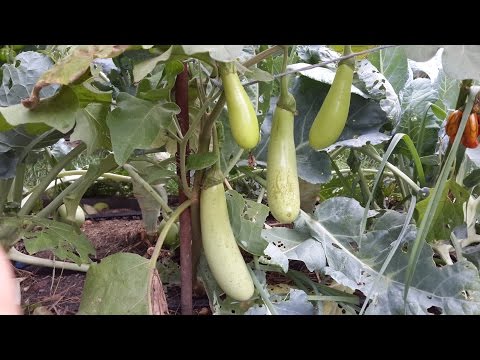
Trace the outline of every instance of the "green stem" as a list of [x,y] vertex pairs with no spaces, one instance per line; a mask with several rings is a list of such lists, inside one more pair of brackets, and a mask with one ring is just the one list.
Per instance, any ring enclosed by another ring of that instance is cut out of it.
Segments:
[[[365,203],[367,202],[371,195],[371,193],[368,186],[366,178],[361,168],[362,167],[359,167],[357,172],[359,177],[359,182],[363,198],[364,198]],[[373,203],[374,208],[378,210],[380,208],[374,200]]]
[[147,288],[147,297],[149,300],[149,306],[151,309],[151,301],[152,281],[158,258],[159,257],[161,248],[166,237],[173,223],[177,220],[181,213],[191,205],[192,201],[189,199],[184,202],[171,214],[169,219],[166,222],[164,227],[160,233],[157,241],[151,258],[149,261],[149,267],[150,271],[148,279]]
[[244,149],[240,148],[238,151],[232,158],[227,165],[227,166],[224,173],[226,177],[240,159],[244,152]]
[[[99,179],[101,178],[108,179],[119,182],[132,182],[132,180],[130,176],[121,175],[107,172],[100,175]],[[73,175],[84,175],[86,174],[88,170],[73,170],[69,171],[65,171],[61,172],[57,175],[57,178],[60,178]]]
[[2,215],[5,207],[10,189],[13,182],[13,178],[9,178],[11,179],[0,179],[0,215]]
[[37,257],[21,253],[13,247],[11,247],[8,254],[10,260],[21,262],[26,264],[44,267],[55,268],[67,270],[76,271],[87,272],[90,266],[89,264],[83,264],[79,265],[72,263],[61,261],[57,261],[50,259],[39,258]]
[[128,164],[124,164],[123,167],[129,174],[133,180],[137,182],[156,200],[167,214],[171,214],[172,210],[161,196],[137,173],[134,167]]
[[333,150],[329,153],[330,158],[333,160],[334,160],[344,152],[347,148],[343,146],[341,146]]
[[269,298],[269,294],[267,292],[260,283],[252,269],[248,266],[247,267],[247,268],[250,273],[253,282],[257,290],[263,301],[269,310],[272,316],[273,315],[278,315],[277,311],[276,310],[271,302]]
[[[386,162],[386,167],[393,173],[398,176],[403,180],[416,192],[417,192],[422,189],[411,179],[404,173],[402,171],[392,164],[388,162]],[[382,161],[382,157],[372,151],[368,148],[367,147],[363,147],[356,150],[366,155],[377,161],[381,162]]]
[[48,186],[56,177],[68,163],[76,157],[86,149],[86,143],[81,143],[66,155],[60,159],[58,161],[52,168],[48,173],[36,187],[27,201],[21,209],[19,210],[18,215],[21,216],[28,215],[33,208],[36,202]]
[[25,162],[22,161],[17,164],[14,182],[13,189],[13,202],[19,204],[20,204],[22,199],[25,176],[26,166]]
[[40,211],[36,214],[36,216],[42,218],[46,218],[62,204],[63,202],[64,197],[70,194],[78,188],[82,183],[82,178],[78,178],[66,188],[57,196],[46,206]]
[[247,176],[253,179],[259,183],[262,186],[266,188],[267,187],[267,183],[265,179],[257,174],[246,168],[238,167],[237,169],[241,172],[245,174]]
[[[346,191],[350,186],[350,185],[345,177],[343,176],[341,171],[336,163],[330,155],[329,158],[333,169],[332,174],[336,174],[337,176],[341,181],[342,185]],[[353,188],[351,194],[353,198]],[[351,171],[350,169],[347,170]]]

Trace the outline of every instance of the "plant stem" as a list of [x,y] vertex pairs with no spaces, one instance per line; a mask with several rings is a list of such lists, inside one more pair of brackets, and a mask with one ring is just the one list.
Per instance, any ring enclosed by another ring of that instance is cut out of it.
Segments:
[[11,247],[8,254],[10,260],[21,262],[26,264],[44,267],[54,268],[58,268],[75,271],[87,272],[90,266],[89,264],[83,264],[79,265],[72,263],[61,261],[57,261],[50,259],[39,258],[37,257],[21,253],[13,247]]
[[0,179],[0,215],[2,215],[6,204],[8,195],[10,191],[11,186],[13,182],[13,178],[9,178],[11,179]]
[[[193,280],[192,282],[192,248],[191,243],[192,239],[191,228],[191,220],[190,211],[187,209],[180,214],[180,229],[179,233],[180,239],[180,264],[181,286],[181,307],[182,315],[191,315],[193,312],[192,293]],[[188,134],[189,128],[188,93],[188,73],[187,64],[184,64],[184,68],[183,72],[177,75],[175,86],[175,101],[180,108],[179,119],[179,134],[182,138]],[[190,192],[190,177],[185,165],[186,159],[190,152],[188,139],[177,144],[177,175],[181,178],[182,184],[179,190],[179,203],[185,203],[188,199],[187,192]]]
[[124,164],[123,167],[130,175],[133,180],[137,182],[156,200],[161,206],[164,211],[168,214],[169,214],[173,211],[172,210],[160,195],[137,173],[134,167],[128,164]]
[[14,182],[13,189],[13,202],[16,203],[21,204],[21,202],[23,194],[23,190],[25,175],[26,166],[25,162],[22,161],[17,164]]
[[[394,174],[398,176],[403,180],[417,193],[420,189],[421,190],[419,186],[404,173],[402,171],[392,164],[388,162],[386,162],[386,167],[391,170]],[[356,150],[380,162],[382,161],[382,157],[381,157],[377,154],[376,154],[368,148],[364,147],[358,149]]]
[[244,149],[240,148],[238,151],[232,158],[227,165],[226,169],[225,170],[224,174],[226,177],[239,160],[243,154],[244,153]]
[[276,310],[270,300],[268,292],[265,290],[258,280],[255,274],[252,269],[248,266],[247,267],[247,268],[250,273],[253,282],[262,299],[262,300],[270,311],[271,315],[278,315],[277,311]]
[[46,206],[40,211],[36,214],[37,217],[44,218],[48,217],[48,215],[54,211],[62,204],[64,197],[68,195],[77,189],[82,183],[82,178],[79,178],[73,182],[58,195]]
[[50,183],[50,182],[54,180],[58,174],[67,164],[81,153],[86,149],[86,143],[81,143],[66,155],[60,159],[52,168],[42,180],[35,188],[27,201],[18,213],[19,216],[28,215],[33,208],[35,203]]
[[[130,176],[121,175],[108,172],[101,175],[100,175],[99,179],[104,178],[104,179],[108,179],[119,182],[132,182],[132,180]],[[88,170],[72,170],[70,171],[64,171],[60,172],[57,176],[57,178],[62,178],[67,176],[76,175],[82,175],[86,174]]]
[[[166,222],[164,227],[160,233],[157,241],[151,258],[149,262],[150,273],[148,278],[147,293],[148,299],[151,299],[151,285],[153,277],[154,271],[156,269],[156,265],[160,252],[161,248],[170,228],[180,215],[185,210],[191,205],[192,201],[189,199],[184,202],[171,214],[169,219]],[[148,302],[151,304],[151,301]]]
[[241,172],[245,174],[247,176],[253,179],[259,183],[262,186],[266,188],[267,187],[267,183],[265,179],[257,174],[246,168],[244,168],[238,167],[237,169]]

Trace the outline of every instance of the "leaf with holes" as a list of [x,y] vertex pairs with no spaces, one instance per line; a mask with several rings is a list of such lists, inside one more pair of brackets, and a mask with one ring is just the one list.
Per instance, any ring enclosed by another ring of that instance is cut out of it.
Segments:
[[261,234],[264,223],[269,213],[268,207],[264,205],[248,199],[244,199],[241,194],[233,190],[227,190],[226,195],[227,204],[231,226],[237,242],[243,249],[254,255],[263,255],[263,252],[267,244],[262,238]]
[[[263,288],[264,292],[269,295],[269,299],[278,315],[314,315],[314,307],[307,299],[307,295],[304,291],[296,289],[287,289],[289,290],[287,294],[277,294],[273,292],[269,292],[264,271],[255,270],[254,273],[258,281]],[[263,303],[252,305],[245,313],[245,315],[270,315],[271,313],[270,309]]]
[[[358,289],[367,295],[372,289],[372,284],[376,281],[380,269],[391,249],[392,243],[396,241],[404,225],[406,215],[388,209],[372,221],[372,225],[365,234],[359,235],[360,224],[364,210],[358,202],[348,198],[338,197],[326,201],[317,206],[313,218],[303,212],[294,225],[302,230],[309,229],[311,235],[323,244],[328,264],[324,269],[325,274],[330,276],[337,282],[354,290]],[[459,261],[453,265],[437,268],[433,260],[433,250],[426,244],[422,249],[410,289],[406,308],[407,314],[429,314],[433,306],[445,314],[480,314],[480,280],[478,270],[468,261]],[[401,242],[401,248],[397,250],[385,271],[374,288],[372,300],[365,314],[404,314],[403,294],[406,271],[412,243],[416,237],[416,227],[410,223]]]
[[121,165],[125,163],[135,148],[141,149],[150,147],[150,146],[162,130],[171,125],[172,121],[172,116],[179,113],[179,109],[177,105],[173,103],[155,103],[139,99],[126,93],[120,93],[117,98],[117,107],[107,115],[107,125],[110,130],[112,145],[117,163]]
[[33,224],[43,227],[42,229],[26,233],[24,236],[24,241],[25,247],[29,254],[34,254],[41,251],[48,250],[52,251],[56,257],[62,260],[68,259],[73,261],[77,264],[90,263],[89,254],[95,255],[95,249],[85,235],[70,225],[63,223],[46,219],[32,217]]
[[147,294],[149,273],[149,260],[142,257],[136,254],[128,253],[118,253],[104,258],[100,264],[94,264],[90,266],[86,277],[78,314],[85,315],[146,315],[150,314]]
[[[3,64],[2,69],[3,73],[2,84],[0,88],[0,106],[5,107],[20,104],[21,100],[29,97],[35,84],[41,75],[53,66],[53,61],[46,55],[31,51],[21,53],[16,56],[14,64]],[[56,85],[43,88],[40,93],[40,98],[44,98],[52,96],[58,88]]]
[[356,69],[356,75],[358,78],[358,83],[362,84],[362,88],[367,92],[370,98],[378,101],[381,108],[386,114],[389,119],[395,124],[400,120],[401,110],[399,99],[394,89],[387,79],[368,60],[364,59],[357,64]]
[[80,140],[86,143],[88,154],[91,154],[99,149],[111,149],[110,133],[106,123],[106,118],[109,110],[109,106],[104,104],[92,103],[83,108],[78,110],[76,118],[76,126],[70,138],[73,141]]
[[271,262],[280,266],[285,273],[288,271],[289,264],[289,260],[298,260],[304,262],[309,271],[318,271],[326,266],[326,259],[322,244],[316,240],[311,238],[309,234],[303,233],[287,228],[262,229],[262,238],[268,242],[268,245],[264,252]]

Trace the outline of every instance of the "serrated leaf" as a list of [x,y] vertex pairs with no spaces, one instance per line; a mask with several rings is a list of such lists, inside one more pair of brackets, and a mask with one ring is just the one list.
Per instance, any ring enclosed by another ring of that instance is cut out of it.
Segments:
[[47,84],[57,84],[68,85],[81,77],[89,68],[92,61],[97,58],[112,58],[119,55],[128,49],[129,45],[79,45],[71,53],[47,71],[40,77],[39,82]]
[[73,261],[79,265],[83,263],[90,263],[89,254],[95,255],[95,249],[85,235],[70,225],[63,223],[46,219],[36,218],[32,218],[33,223],[42,227],[42,230],[37,230],[33,232],[25,233],[24,240],[25,247],[29,254],[34,254],[40,251],[49,250],[53,252],[55,256],[62,260],[68,259]]
[[216,162],[218,158],[217,154],[214,152],[206,152],[208,153],[198,154],[192,154],[188,156],[186,163],[187,170],[199,170],[204,169],[211,166],[216,163]]
[[[36,82],[43,73],[53,66],[53,61],[47,56],[33,51],[21,52],[16,56],[14,64],[2,64],[2,70],[3,74],[2,85],[0,88],[0,106],[5,107],[20,104],[21,100],[29,97]],[[58,86],[49,86],[43,88],[40,92],[40,98],[52,96],[58,88]]]
[[317,240],[313,239],[307,234],[285,228],[262,229],[262,238],[266,240],[269,244],[264,251],[265,256],[269,256],[269,260],[276,264],[280,265],[285,273],[288,271],[289,260],[298,260],[304,262],[309,271],[317,271],[326,266],[326,260],[324,251],[322,246]]
[[35,123],[43,123],[56,129],[64,133],[68,132],[74,126],[76,113],[79,106],[77,97],[71,88],[65,86],[54,96],[40,101],[38,106],[35,107],[35,110],[30,110],[20,104],[7,107],[0,109],[1,114],[7,122],[14,126],[22,124]]
[[261,256],[267,244],[262,238],[261,234],[264,223],[269,213],[268,207],[264,205],[251,200],[246,199],[239,193],[233,190],[228,190],[226,193],[227,206],[229,213],[230,223],[237,242],[240,247],[252,254]]
[[126,93],[120,93],[117,98],[117,107],[107,115],[107,125],[110,130],[112,145],[117,163],[121,165],[125,163],[135,148],[148,148],[159,135],[160,130],[170,125],[172,121],[172,116],[179,113],[179,109],[177,105],[173,103],[167,103],[161,104],[149,102],[135,97]]
[[148,298],[147,294],[149,273],[148,260],[136,254],[128,253],[118,253],[104,258],[100,264],[92,264],[88,270],[83,291],[78,314],[87,315],[149,315],[149,310]]
[[[295,226],[309,228],[313,237],[319,240],[324,246],[328,264],[324,272],[331,276],[335,281],[352,289],[357,289],[367,294],[370,290],[373,282],[377,279],[379,271],[389,252],[392,245],[402,230],[406,215],[389,210],[374,220],[368,232],[360,237],[358,231],[364,210],[356,200],[338,197],[324,202],[317,206],[313,218],[302,212]],[[410,288],[407,306],[407,314],[429,314],[428,310],[434,305],[445,314],[480,314],[480,280],[478,271],[471,263],[464,261],[458,262],[453,265],[437,268],[433,260],[433,250],[428,246],[424,246]],[[371,303],[365,314],[402,314],[404,310],[403,296],[405,276],[412,243],[416,237],[415,225],[409,225],[401,244],[375,288]]]
[[369,55],[368,58],[372,64],[374,66],[381,72],[392,86],[397,95],[402,90],[409,77],[408,72],[408,63],[405,51],[402,47],[393,47],[374,52]]
[[111,149],[110,133],[106,123],[106,120],[109,109],[108,105],[92,103],[83,108],[78,110],[76,118],[76,125],[71,137],[71,141],[81,140],[86,143],[88,155],[99,149]]
[[[432,225],[426,238],[429,242],[441,240],[449,240],[451,231],[457,226],[463,223],[464,219],[463,209],[463,205],[469,198],[469,192],[450,178],[447,182],[442,195],[442,199],[439,203],[435,211]],[[432,197],[432,192],[428,197],[417,203],[416,210],[418,213],[418,219],[417,223],[420,224],[429,202]]]

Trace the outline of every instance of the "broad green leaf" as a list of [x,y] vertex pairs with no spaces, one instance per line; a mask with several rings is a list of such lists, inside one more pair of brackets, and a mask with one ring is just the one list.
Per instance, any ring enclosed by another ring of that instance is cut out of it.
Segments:
[[99,90],[94,91],[94,88],[91,86],[86,87],[84,83],[70,86],[77,96],[79,103],[80,107],[84,107],[91,103],[96,103],[111,104],[112,100],[112,91],[107,92],[97,91]]
[[251,81],[269,82],[274,81],[274,77],[271,73],[261,69],[257,67],[255,67],[250,71],[245,73],[245,76]]
[[415,143],[420,156],[429,155],[434,153],[438,135],[438,131],[442,120],[438,119],[433,113],[430,108],[431,104],[435,103],[438,99],[438,91],[433,87],[430,79],[421,78],[417,78],[407,84],[403,90],[401,98],[402,112],[401,119],[394,132],[401,132],[407,134]]
[[148,288],[149,268],[148,269],[149,260],[144,258],[139,255],[130,253],[118,253],[104,258],[100,264],[92,264],[88,270],[83,291],[78,314],[85,315],[147,315],[150,313],[147,293]]
[[267,243],[262,239],[261,235],[263,224],[269,213],[268,207],[264,205],[251,200],[245,199],[237,192],[233,190],[228,190],[226,193],[227,204],[231,226],[237,242],[240,247],[254,255],[262,255]]
[[0,108],[0,113],[10,125],[16,125],[32,123],[43,123],[56,129],[61,132],[66,133],[74,126],[76,113],[79,106],[77,97],[71,88],[65,86],[54,96],[40,101],[39,105],[34,110],[30,110],[20,104],[15,105],[3,108]]
[[208,53],[212,59],[222,62],[229,62],[233,61],[242,54],[243,45],[182,45],[183,50],[187,55],[191,55],[201,53]]
[[218,158],[217,154],[214,152],[206,152],[208,153],[198,154],[192,154],[188,156],[186,163],[187,170],[199,170],[204,169],[211,166],[216,163],[216,162]]
[[480,269],[480,245],[476,245],[474,246],[470,246],[463,249],[463,253],[462,253],[465,258],[474,264],[477,268],[478,269]]
[[465,152],[464,158],[459,169],[457,176],[457,181],[461,183],[463,180],[464,186],[472,187],[479,184],[479,182],[475,180],[478,179],[478,175],[480,172],[480,148],[478,147],[474,149],[467,148]]
[[[439,73],[434,83],[434,87],[438,89],[439,96],[439,100],[443,103],[444,107],[443,109],[446,113],[450,109],[455,109],[456,104],[460,89],[461,81],[448,77],[444,71],[440,69]],[[445,118],[438,117],[443,120]]]
[[109,106],[104,104],[92,103],[83,108],[78,110],[76,118],[76,126],[70,138],[73,141],[80,140],[86,143],[88,154],[91,154],[99,149],[111,149],[110,133],[106,123],[106,118],[109,110]]
[[[0,106],[5,107],[20,104],[21,100],[29,97],[36,82],[43,73],[53,66],[53,62],[48,56],[32,51],[28,51],[17,54],[15,64],[2,64],[2,70],[3,74],[2,85],[0,88]],[[52,96],[58,88],[58,86],[49,86],[43,88],[40,92],[40,98]]]
[[79,265],[83,263],[90,263],[89,254],[95,255],[95,249],[84,234],[70,225],[63,223],[47,219],[35,218],[31,218],[34,224],[42,227],[42,229],[29,232],[24,235],[24,241],[25,247],[29,254],[34,254],[40,251],[49,250],[53,252],[55,256],[61,260],[69,259]]
[[149,102],[135,97],[126,93],[120,93],[117,98],[117,107],[107,115],[107,124],[110,130],[112,145],[117,163],[121,165],[127,161],[134,149],[139,148],[141,149],[148,148],[157,137],[160,131],[170,125],[172,121],[172,116],[179,113],[179,109],[177,105],[173,103],[167,103],[161,104]]
[[322,244],[316,240],[312,239],[310,235],[286,228],[262,229],[262,236],[268,243],[268,247],[264,250],[264,254],[269,257],[269,261],[279,265],[285,273],[288,271],[289,264],[289,260],[298,260],[304,262],[309,271],[318,271],[326,266],[326,259]]
[[[295,225],[300,229],[310,228],[311,235],[323,244],[327,258],[328,266],[324,268],[325,274],[331,276],[335,281],[352,289],[357,289],[365,293],[369,292],[373,283],[377,279],[379,271],[389,252],[392,244],[401,232],[406,215],[389,210],[373,220],[373,224],[367,232],[360,237],[358,231],[362,215],[364,210],[356,200],[338,197],[326,201],[317,206],[313,218],[302,212]],[[423,246],[410,289],[406,308],[408,314],[429,314],[429,310],[433,305],[441,310],[443,314],[480,314],[480,280],[478,271],[470,262],[460,261],[453,265],[437,268],[433,260],[433,252],[430,246]],[[402,314],[404,310],[403,296],[405,276],[412,244],[416,236],[416,227],[410,224],[405,236],[401,241],[401,247],[394,255],[389,265],[377,284],[371,302],[365,314]],[[362,244],[359,250],[360,240]]]
[[[33,124],[28,124],[26,125],[20,125],[15,127],[8,131],[0,132],[0,179],[11,178],[15,176],[17,161],[27,146],[33,142],[37,142],[36,138],[46,131],[44,130],[36,134],[28,131],[28,126]],[[37,149],[52,145],[65,135],[57,131],[54,131],[33,147],[33,149]]]
[[426,61],[432,58],[437,52],[442,45],[402,45],[405,51],[408,58],[417,61],[421,62]]
[[142,218],[147,234],[152,235],[156,233],[159,227],[158,217],[160,216],[161,206],[144,187],[140,184],[136,182],[134,178],[132,178],[133,188],[133,193],[139,204],[142,214]]
[[401,91],[409,78],[408,71],[408,63],[405,51],[402,47],[393,47],[374,52],[368,55],[368,58],[372,64],[374,66],[381,72],[392,86],[397,95]]
[[428,60],[434,56],[440,48],[443,48],[442,61],[444,71],[451,78],[460,80],[471,79],[480,80],[480,45],[410,45],[408,46],[404,46],[408,57],[417,61],[424,61]]
[[138,82],[145,78],[148,74],[154,70],[156,66],[159,62],[167,61],[170,57],[172,53],[172,46],[166,51],[158,56],[145,60],[134,65],[133,71],[134,81]]
[[[442,195],[442,200],[438,205],[435,212],[433,223],[428,234],[427,235],[426,240],[430,242],[441,240],[449,240],[451,231],[457,226],[463,223],[464,219],[463,209],[463,205],[469,198],[469,192],[452,179],[447,182]],[[418,213],[418,218],[417,223],[420,224],[427,207],[428,203],[432,198],[432,193],[425,199],[417,204],[416,209]]]
[[126,50],[129,46],[127,45],[80,45],[75,48],[72,53],[67,56],[42,75],[39,81],[46,84],[57,84],[68,85],[81,77],[90,67],[90,63],[96,58],[110,58],[118,56]]

